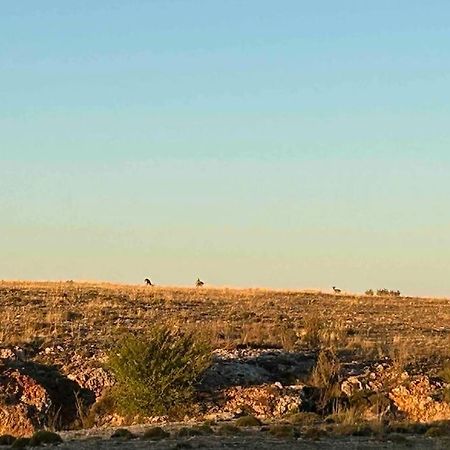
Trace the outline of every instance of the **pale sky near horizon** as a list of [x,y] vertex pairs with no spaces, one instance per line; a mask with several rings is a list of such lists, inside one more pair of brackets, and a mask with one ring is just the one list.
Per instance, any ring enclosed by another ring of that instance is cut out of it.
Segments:
[[0,250],[0,279],[75,279],[141,283],[147,275],[158,284],[192,284],[198,276],[213,285],[285,288],[330,288],[333,284],[351,292],[384,287],[418,295],[450,296],[450,3],[443,1],[292,1],[106,0],[66,2],[55,1],[0,1]]

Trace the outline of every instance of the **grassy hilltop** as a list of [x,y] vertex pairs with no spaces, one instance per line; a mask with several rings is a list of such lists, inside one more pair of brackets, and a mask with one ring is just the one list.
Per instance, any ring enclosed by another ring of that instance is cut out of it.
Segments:
[[320,344],[362,359],[389,356],[405,364],[427,360],[440,360],[447,357],[450,350],[450,299],[400,297],[396,298],[347,294],[336,295],[322,292],[284,291],[252,289],[185,288],[63,282],[4,282],[0,283],[0,300],[2,308],[2,319],[0,323],[0,342],[4,344],[21,344],[39,341],[39,345],[67,344],[72,347],[106,350],[119,334],[128,331],[143,331],[155,324],[163,324],[187,330],[194,329],[204,335],[215,348],[233,348],[237,346],[262,347],[275,347],[291,350],[315,347]]

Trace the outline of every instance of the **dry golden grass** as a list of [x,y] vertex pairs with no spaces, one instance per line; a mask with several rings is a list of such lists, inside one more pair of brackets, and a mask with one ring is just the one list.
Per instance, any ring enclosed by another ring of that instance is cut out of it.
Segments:
[[60,345],[90,352],[106,350],[120,333],[127,331],[145,332],[152,324],[167,323],[173,327],[198,330],[209,338],[213,346],[229,348],[239,345],[280,347],[289,350],[319,347],[358,354],[366,359],[388,355],[400,366],[421,358],[447,359],[450,347],[450,299],[372,297],[361,295],[333,295],[319,292],[277,291],[258,289],[236,289],[153,287],[99,283],[47,282],[2,282],[0,284],[0,303],[2,307],[2,319],[0,323],[0,345],[39,342],[41,346]]

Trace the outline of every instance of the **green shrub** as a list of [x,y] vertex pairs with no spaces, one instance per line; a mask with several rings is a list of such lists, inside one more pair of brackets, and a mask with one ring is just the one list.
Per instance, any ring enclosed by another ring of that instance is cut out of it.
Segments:
[[160,427],[153,427],[151,428],[150,428],[144,432],[143,439],[150,440],[159,440],[167,438],[171,435]]
[[41,430],[35,432],[30,439],[29,444],[31,446],[39,446],[43,444],[58,444],[63,442],[63,441],[59,434],[49,431],[45,430]]
[[320,421],[320,416],[315,413],[309,412],[300,412],[291,415],[287,417],[288,420],[291,424],[296,425],[311,425]]
[[112,394],[120,413],[136,415],[159,415],[170,414],[181,408],[186,408],[194,399],[194,386],[210,364],[211,354],[210,347],[200,340],[192,333],[171,330],[163,327],[155,327],[149,334],[139,337],[130,335],[123,338],[109,356],[109,366],[116,378],[117,382],[113,389]]

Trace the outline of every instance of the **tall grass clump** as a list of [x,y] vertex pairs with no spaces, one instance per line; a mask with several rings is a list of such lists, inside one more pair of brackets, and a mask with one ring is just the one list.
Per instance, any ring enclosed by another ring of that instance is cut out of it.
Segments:
[[175,331],[166,327],[155,327],[143,336],[128,335],[122,338],[116,347],[110,353],[108,363],[116,379],[116,384],[113,389],[112,394],[117,408],[122,414],[144,416],[174,414],[191,404],[194,398],[195,385],[210,364],[211,356],[211,351],[208,345],[192,332]]

